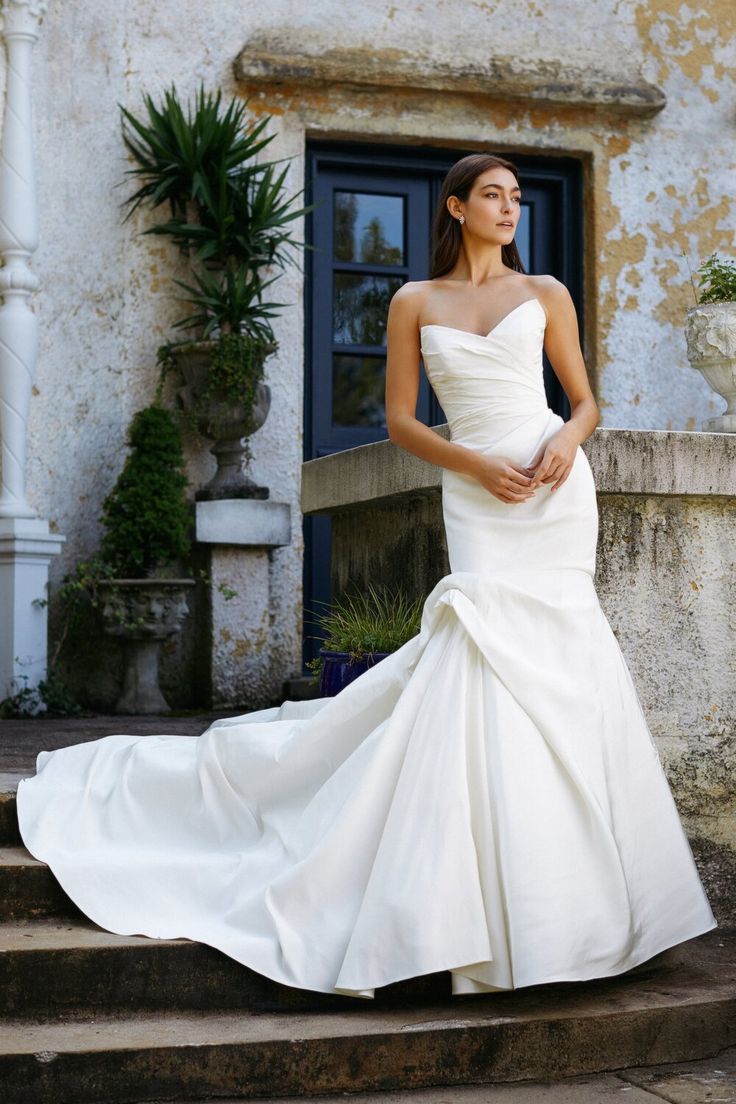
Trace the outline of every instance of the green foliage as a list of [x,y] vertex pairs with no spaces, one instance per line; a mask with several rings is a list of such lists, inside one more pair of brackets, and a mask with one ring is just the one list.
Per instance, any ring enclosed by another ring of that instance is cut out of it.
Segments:
[[193,106],[182,107],[173,83],[158,108],[149,95],[143,96],[149,119],[143,121],[119,104],[123,119],[123,140],[138,165],[125,173],[142,180],[140,188],[124,202],[131,205],[126,220],[144,200],[154,208],[168,202],[170,218],[147,229],[144,233],[168,236],[199,268],[192,286],[176,280],[191,295],[185,300],[200,309],[174,323],[175,327],[203,327],[205,337],[216,327],[234,332],[247,332],[264,341],[275,340],[268,319],[273,316],[273,308],[288,304],[261,302],[262,292],[271,281],[262,281],[258,269],[273,265],[283,268],[294,260],[287,248],[311,248],[287,231],[287,224],[313,208],[290,209],[297,194],[289,200],[282,195],[288,164],[277,174],[278,161],[254,163],[253,159],[276,135],[260,138],[270,116],[246,127],[245,115],[248,102],[235,99],[221,112],[221,92],[206,94],[201,84]]
[[[187,412],[187,418],[193,430],[197,430],[202,420],[209,416],[210,424],[210,435],[216,438],[222,435],[222,427],[212,412],[215,408],[213,400],[218,401],[225,407],[229,404],[242,404],[246,411],[251,411],[256,397],[258,385],[264,379],[264,362],[269,346],[256,339],[236,333],[221,333],[215,344],[205,387],[195,398]],[[159,347],[157,356],[161,371],[157,394],[160,399],[165,378],[169,372],[176,368],[176,361],[172,354],[172,344]],[[247,459],[251,458],[250,442],[244,441],[244,453]]]
[[208,382],[212,391],[219,392],[228,398],[240,400],[248,408],[254,402],[257,382],[262,376],[263,354],[262,348],[252,341],[242,341],[237,334],[221,334],[212,358]]
[[137,413],[132,420],[128,437],[131,450],[115,485],[103,502],[102,522],[106,529],[102,543],[102,559],[119,577],[142,578],[154,575],[187,555],[191,546],[189,532],[191,523],[190,510],[184,494],[188,481],[184,473],[181,434],[171,414],[161,406],[154,404]]
[[[276,135],[261,136],[271,117],[248,123],[246,116],[247,103],[234,98],[223,109],[221,92],[206,94],[201,84],[193,104],[181,105],[173,82],[158,107],[149,94],[143,97],[148,118],[137,118],[121,105],[123,140],[137,165],[125,172],[140,182],[140,186],[124,203],[131,205],[125,220],[145,201],[154,209],[168,204],[169,217],[143,231],[147,234],[168,236],[192,264],[192,281],[173,280],[188,294],[178,297],[193,309],[172,324],[175,329],[195,330],[194,338],[219,339],[214,355],[213,378],[189,415],[196,429],[212,399],[242,404],[250,410],[258,384],[263,378],[263,360],[277,347],[270,321],[286,303],[263,300],[264,291],[279,275],[261,276],[261,268],[284,268],[295,260],[290,251],[310,247],[292,235],[289,224],[314,208],[292,208],[297,195],[286,199],[283,186],[289,165],[277,172],[278,161],[255,162],[255,158]],[[165,376],[176,363],[171,353],[192,338],[162,344],[157,355],[161,370],[157,395],[161,396]],[[214,437],[219,436],[217,424],[212,426]]]
[[[350,653],[351,659],[358,659],[367,653],[395,651],[420,631],[422,610],[425,601],[421,598],[410,601],[399,588],[375,587],[370,583],[366,591],[346,593],[337,600],[323,613],[316,616],[315,621],[324,632],[322,647],[327,650]],[[307,662],[307,666],[319,675],[323,662],[322,656]],[[310,639],[322,639],[314,636]]]
[[[81,560],[64,576],[56,594],[58,609],[54,647],[49,659],[49,674],[36,690],[24,687],[0,704],[0,716],[25,716],[34,713],[40,699],[52,714],[80,714],[81,708],[64,684],[64,671],[69,663],[76,670],[80,664],[93,663],[98,640],[100,607],[106,602],[116,611],[121,625],[131,629],[141,624],[127,616],[115,578],[146,577],[186,556],[189,551],[190,510],[183,492],[188,482],[183,472],[181,434],[170,413],[156,403],[138,412],[131,421],[128,438],[131,450],[115,485],[103,504],[102,521],[106,528],[102,553]],[[227,601],[236,596],[238,592],[221,583],[216,587]],[[207,585],[215,585],[208,573],[200,569],[196,574]],[[48,606],[47,598],[37,602]]]
[[54,668],[49,668],[46,679],[39,680],[37,687],[28,687],[28,676],[22,676],[13,682],[24,682],[14,692],[0,702],[0,719],[19,719],[40,716],[79,716],[84,712],[66,686],[60,674]]
[[109,583],[115,578],[116,572],[114,566],[99,556],[93,556],[85,560],[79,561],[71,571],[64,575],[62,582],[57,592],[57,598],[63,610],[63,622],[62,631],[57,638],[54,655],[55,663],[69,636],[82,636],[90,627],[87,615],[90,606],[96,610],[102,602],[101,583]]
[[[99,627],[99,609],[107,601],[119,623],[129,629],[137,628],[144,622],[140,617],[136,620],[126,616],[120,590],[115,584],[116,572],[113,566],[97,555],[78,562],[64,577],[56,593],[57,617],[54,646],[50,655],[47,677],[34,688],[28,687],[28,677],[20,676],[13,693],[0,702],[0,718],[20,718],[36,716],[41,705],[46,716],[79,716],[85,713],[85,708],[65,682],[69,667],[76,671],[80,665],[88,667],[95,662]],[[216,587],[226,602],[237,596],[239,592],[220,582]],[[211,577],[203,568],[194,573],[207,587],[215,585]],[[48,599],[40,599],[35,604],[48,607]]]
[[[196,286],[188,285],[179,280],[174,281],[192,294],[184,299],[199,307],[198,311],[174,323],[174,327],[192,328],[200,327],[202,340],[208,338],[214,329],[239,337],[244,342],[254,340],[264,343],[274,342],[272,327],[260,319],[273,317],[278,313],[271,308],[288,305],[275,302],[261,302],[260,297],[263,291],[276,277],[263,282],[256,272],[236,267],[229,261],[221,273],[215,274],[207,270],[194,274]],[[243,328],[248,332],[241,335]]]
[[[47,677],[34,689],[28,688],[27,683],[13,695],[0,704],[0,716],[17,717],[35,715],[39,704],[45,705],[47,716],[82,715],[84,708],[66,682],[67,677],[79,669],[94,663],[98,637],[97,610],[102,601],[101,583],[112,581],[115,574],[114,569],[97,555],[76,564],[63,578],[55,596],[57,611],[53,647],[50,653]],[[35,605],[48,606],[48,599],[37,599]]]
[[241,134],[247,102],[232,100],[224,115],[220,114],[221,91],[214,97],[204,94],[202,85],[195,99],[195,110],[184,113],[173,87],[164,94],[163,106],[159,109],[147,93],[143,97],[149,116],[148,125],[138,120],[119,103],[121,113],[131,129],[123,134],[124,142],[139,166],[126,172],[143,180],[141,188],[126,202],[132,203],[128,218],[145,198],[155,207],[164,202],[169,202],[172,218],[185,216],[187,199],[194,199],[206,210],[214,205],[212,186],[213,177],[221,187],[228,175],[236,170],[268,144],[271,139],[256,140],[268,121],[265,117],[246,134]]
[[697,273],[699,277],[697,290],[691,274],[691,279],[696,305],[713,302],[729,302],[736,301],[736,261],[719,261],[716,251],[698,268]]

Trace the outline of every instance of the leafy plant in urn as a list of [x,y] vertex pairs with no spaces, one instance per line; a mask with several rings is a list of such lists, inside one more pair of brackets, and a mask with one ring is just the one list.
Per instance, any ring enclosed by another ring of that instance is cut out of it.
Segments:
[[686,320],[687,355],[691,366],[701,372],[712,388],[727,401],[724,413],[703,421],[702,430],[714,432],[736,432],[736,262],[719,260],[717,253],[713,253],[698,269],[699,280],[698,289],[692,281],[696,305],[687,311]]
[[191,511],[184,494],[188,482],[183,470],[181,434],[171,414],[156,403],[136,413],[129,428],[129,454],[115,484],[103,503],[102,523],[105,529],[101,547],[100,568],[97,583],[105,632],[126,640],[126,662],[123,693],[116,706],[118,713],[160,713],[170,710],[159,686],[159,657],[162,640],[179,632],[188,612],[186,594],[196,581],[173,574],[190,550]]
[[263,301],[263,293],[280,273],[264,278],[263,271],[293,262],[287,247],[310,248],[288,234],[287,224],[313,208],[292,209],[292,201],[283,197],[283,182],[289,166],[277,174],[274,161],[257,163],[252,159],[276,136],[260,137],[270,117],[246,127],[243,122],[248,101],[233,100],[222,112],[220,91],[214,96],[200,87],[193,106],[182,107],[173,84],[158,108],[149,95],[144,97],[149,119],[140,121],[119,103],[123,119],[123,139],[138,166],[126,171],[143,181],[137,191],[124,202],[131,204],[126,221],[144,200],[154,208],[168,203],[170,218],[146,229],[143,233],[168,236],[191,263],[194,284],[175,280],[189,295],[180,297],[193,306],[191,312],[173,323],[174,328],[193,330],[197,337],[166,343],[157,349],[162,381],[168,372],[176,368],[183,383],[177,393],[178,403],[199,433],[216,441],[211,450],[219,464],[214,478],[195,495],[197,499],[240,498],[268,498],[269,488],[257,485],[244,471],[252,456],[248,438],[262,426],[269,412],[271,392],[264,380],[264,362],[278,347],[269,321],[285,303]]

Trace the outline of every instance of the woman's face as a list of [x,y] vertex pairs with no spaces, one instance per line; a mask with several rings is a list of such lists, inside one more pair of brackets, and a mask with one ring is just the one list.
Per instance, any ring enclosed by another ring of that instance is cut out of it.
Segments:
[[467,201],[463,202],[453,196],[448,198],[448,208],[454,217],[465,215],[463,230],[489,242],[501,245],[509,244],[513,239],[521,211],[521,191],[515,176],[510,170],[503,168],[491,168],[478,175]]

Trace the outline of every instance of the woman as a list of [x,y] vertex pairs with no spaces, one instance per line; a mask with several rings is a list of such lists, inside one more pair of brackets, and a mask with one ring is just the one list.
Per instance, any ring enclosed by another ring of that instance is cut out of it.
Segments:
[[[36,776],[19,783],[18,812],[22,838],[89,918],[112,932],[207,942],[267,977],[301,988],[372,999],[377,986],[448,969],[453,996],[620,974],[664,949],[716,926],[631,678],[593,586],[598,520],[593,476],[581,444],[599,421],[578,345],[575,312],[566,289],[553,278],[525,275],[512,242],[519,215],[519,183],[513,164],[491,155],[462,158],[448,175],[436,216],[432,280],[402,286],[391,302],[388,321],[387,420],[391,440],[442,467],[442,504],[451,572],[437,582],[424,604],[420,633],[333,697],[294,702],[216,722],[199,737],[117,735],[39,755]],[[420,355],[451,428],[448,442],[414,419]],[[568,423],[548,408],[541,372],[545,347],[574,408]]]
[[[404,284],[394,296],[389,309],[386,404],[389,435],[397,444],[441,467],[471,475],[503,502],[525,502],[541,483],[552,483],[553,491],[567,479],[577,454],[577,446],[591,435],[601,416],[591,391],[579,343],[576,312],[567,288],[552,276],[526,276],[514,239],[521,212],[521,190],[516,170],[510,162],[489,155],[471,155],[458,162],[445,178],[435,218],[431,280]],[[573,408],[572,416],[547,443],[544,456],[537,456],[526,468],[496,454],[487,455],[441,439],[414,417],[418,392],[421,329],[445,323],[480,336],[487,336],[520,306],[537,298],[547,318],[544,347]]]

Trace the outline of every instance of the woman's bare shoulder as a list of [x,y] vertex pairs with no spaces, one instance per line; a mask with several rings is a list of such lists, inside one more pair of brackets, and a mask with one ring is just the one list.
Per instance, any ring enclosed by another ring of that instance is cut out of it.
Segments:
[[572,299],[566,285],[552,275],[531,275],[527,277],[529,282],[527,286],[538,299],[547,316],[548,321],[554,316],[572,306]]
[[406,281],[397,289],[392,298],[392,301],[421,300],[427,295],[428,290],[432,283],[432,280],[421,280],[417,281]]
[[408,281],[401,285],[393,295],[390,304],[390,309],[394,314],[398,310],[401,317],[411,316],[418,319],[426,303],[429,294],[430,280],[418,281]]
[[550,300],[550,304],[559,303],[566,299],[570,299],[570,294],[565,284],[552,275],[544,274],[538,275],[527,275],[526,279],[531,290],[543,300],[547,298]]

